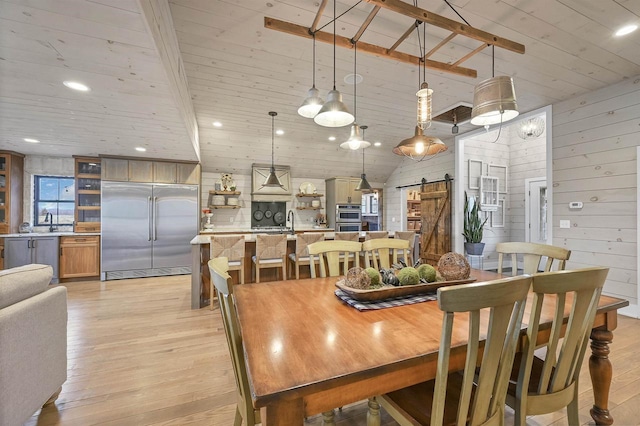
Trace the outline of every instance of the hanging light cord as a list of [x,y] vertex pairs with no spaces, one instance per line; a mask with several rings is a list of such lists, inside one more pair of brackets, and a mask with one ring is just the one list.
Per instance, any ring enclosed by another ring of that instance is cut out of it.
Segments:
[[315,75],[316,71],[315,67],[316,59],[316,41],[315,32],[312,33],[313,41],[313,71],[312,69],[313,86],[311,87],[315,88],[316,87],[315,85],[316,77]]
[[336,0],[334,0],[333,5],[333,17],[334,15],[333,24],[333,90],[336,90]]
[[354,74],[353,78],[354,92],[354,123],[357,123],[357,98],[356,93],[357,81],[356,83],[357,75],[357,70],[356,66],[357,62],[357,42],[353,42],[354,48]]
[[275,114],[273,114],[272,116],[271,114],[272,120],[272,165],[271,163],[272,169],[274,166],[274,124]]
[[492,46],[492,78],[496,77],[495,76],[495,47],[494,45],[490,45]]

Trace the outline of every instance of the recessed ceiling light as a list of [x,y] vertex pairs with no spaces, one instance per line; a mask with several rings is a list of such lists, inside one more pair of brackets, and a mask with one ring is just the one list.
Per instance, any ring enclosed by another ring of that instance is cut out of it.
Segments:
[[375,141],[374,146],[379,147],[383,144],[380,142],[376,142]]
[[330,141],[335,141],[336,139],[336,137],[335,136],[331,136],[327,139]]
[[135,150],[141,152],[145,152],[146,150],[146,148],[142,147],[136,147]]
[[284,133],[285,132],[281,129],[277,129],[275,133],[278,135],[283,135]]
[[615,32],[615,36],[623,36],[631,33],[638,29],[638,25],[632,24],[631,25],[627,25],[622,27]]
[[32,143],[39,143],[40,141],[36,139],[30,138],[25,138],[23,139],[25,142]]
[[214,121],[216,122],[213,122],[213,126],[216,127],[222,127],[222,123],[218,121]]
[[363,80],[363,76],[359,74],[355,74],[351,73],[352,74],[347,74],[344,78],[344,82],[347,84],[351,85],[356,84],[360,84]]
[[72,81],[64,81],[63,83],[65,86],[74,90],[81,91],[89,91],[90,89],[89,87],[81,83]]

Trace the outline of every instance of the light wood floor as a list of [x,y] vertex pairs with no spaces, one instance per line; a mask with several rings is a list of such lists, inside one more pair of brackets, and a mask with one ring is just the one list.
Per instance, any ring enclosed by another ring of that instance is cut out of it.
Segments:
[[[46,408],[34,415],[27,425],[212,425],[227,426],[233,424],[235,405],[234,379],[219,312],[206,309],[190,310],[190,278],[186,276],[100,282],[96,281],[68,283],[69,298],[68,378],[55,405]],[[611,356],[614,368],[610,407],[617,425],[640,425],[640,320],[621,317],[615,336]],[[366,426],[366,405],[361,403],[345,407],[336,416],[338,426]],[[585,366],[581,382],[581,410],[583,424],[591,424],[587,409],[593,404],[588,370]],[[528,419],[528,425],[567,425],[564,411]],[[309,419],[305,424],[319,426],[323,422],[316,416]],[[383,425],[396,425],[385,413]]]

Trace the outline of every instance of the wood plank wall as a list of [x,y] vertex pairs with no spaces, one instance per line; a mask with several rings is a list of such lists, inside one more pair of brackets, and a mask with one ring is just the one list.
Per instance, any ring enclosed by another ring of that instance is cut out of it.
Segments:
[[[610,266],[610,270],[604,291],[608,294],[628,299],[638,315],[637,246],[637,195],[636,148],[640,143],[640,76],[599,90],[553,105],[553,244],[573,250],[567,267],[573,268],[601,265]],[[582,210],[569,210],[568,205],[570,201],[580,201],[584,203]],[[559,220],[570,220],[570,229],[559,229]]]

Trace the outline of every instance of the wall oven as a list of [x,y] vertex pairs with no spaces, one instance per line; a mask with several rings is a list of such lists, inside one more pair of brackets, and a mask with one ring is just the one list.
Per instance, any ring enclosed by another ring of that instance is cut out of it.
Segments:
[[360,232],[362,226],[360,222],[356,223],[357,222],[337,222],[335,226],[335,232]]
[[361,205],[355,205],[351,204],[349,205],[342,204],[340,205],[336,205],[336,223],[361,223],[362,219],[361,214]]

